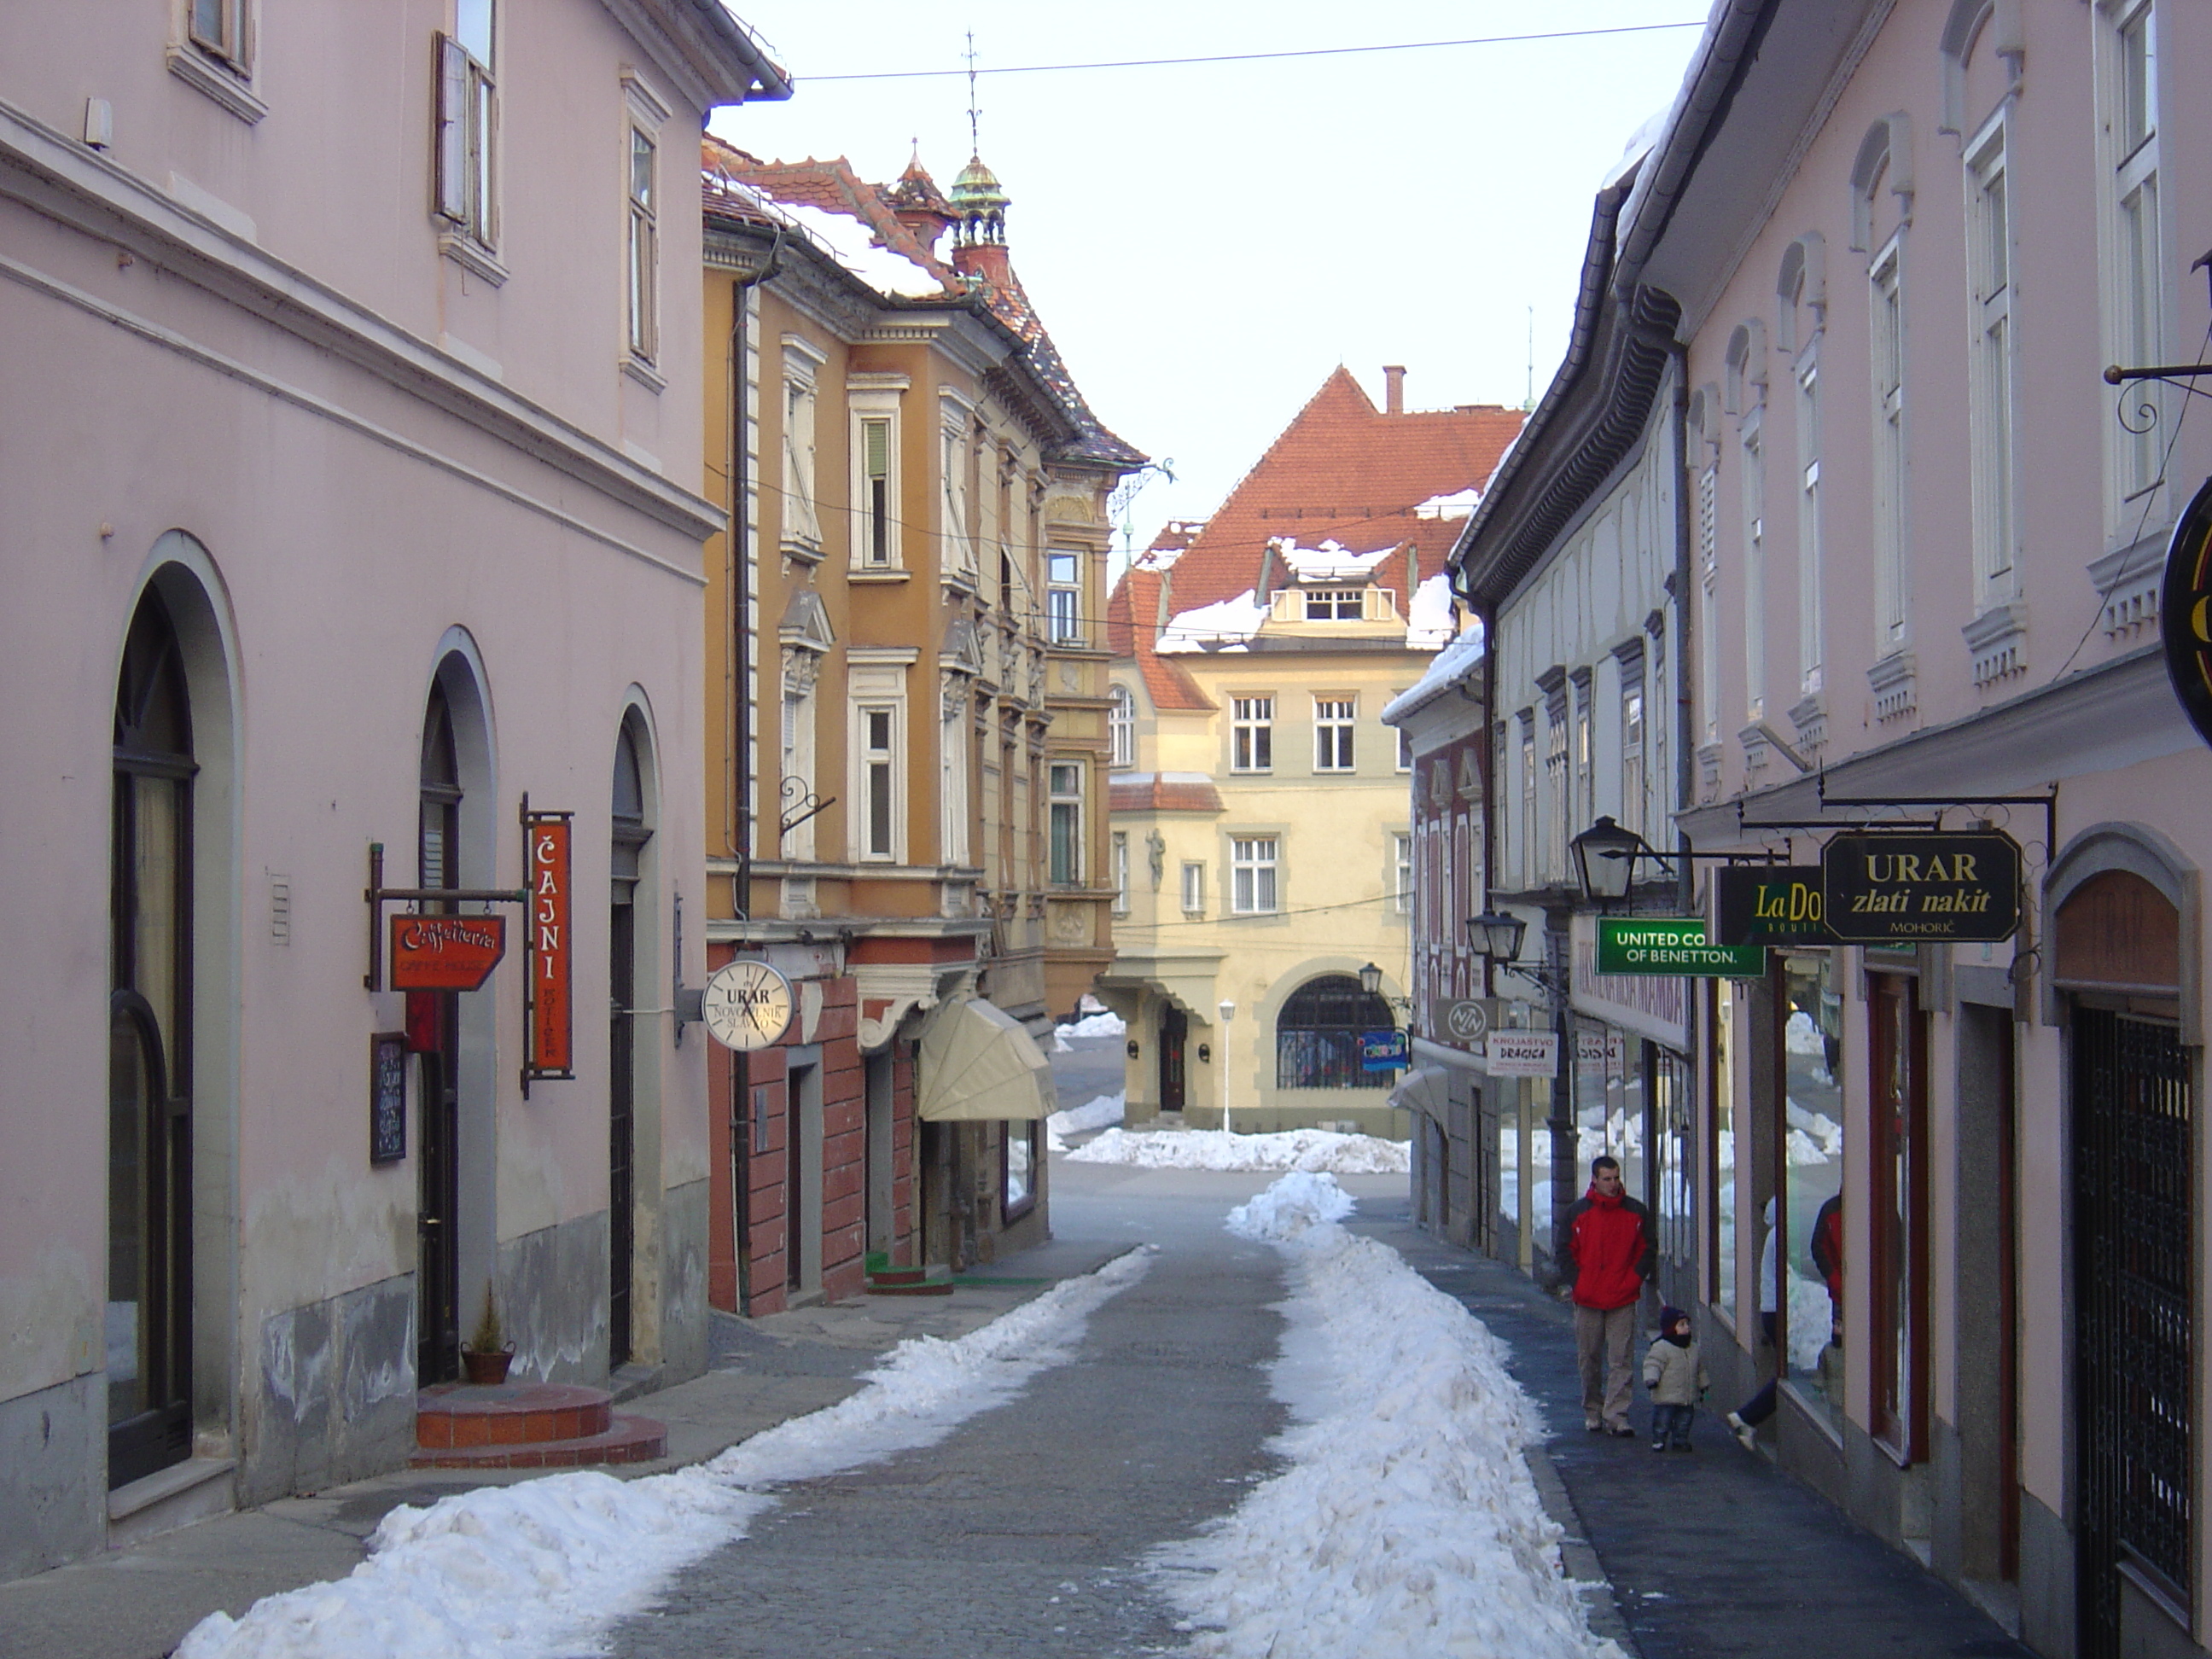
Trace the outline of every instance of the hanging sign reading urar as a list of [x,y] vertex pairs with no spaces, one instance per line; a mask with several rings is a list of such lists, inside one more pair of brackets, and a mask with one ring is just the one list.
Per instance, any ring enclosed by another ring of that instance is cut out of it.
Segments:
[[1926,942],[2002,941],[2012,937],[2019,926],[2021,858],[2018,844],[2002,831],[1838,834],[1824,849],[1822,866],[1823,921],[1835,938],[1846,943],[1900,945]]

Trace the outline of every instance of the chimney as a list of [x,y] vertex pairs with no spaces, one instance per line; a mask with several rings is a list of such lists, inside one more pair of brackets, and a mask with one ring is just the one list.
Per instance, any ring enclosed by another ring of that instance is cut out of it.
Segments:
[[1382,368],[1386,391],[1385,414],[1398,415],[1404,412],[1403,385],[1407,371],[1403,366],[1388,365]]

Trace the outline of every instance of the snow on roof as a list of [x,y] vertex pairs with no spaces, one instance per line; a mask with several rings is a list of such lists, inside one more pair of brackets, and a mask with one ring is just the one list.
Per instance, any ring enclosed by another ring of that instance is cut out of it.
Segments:
[[1463,677],[1483,655],[1484,636],[1480,618],[1476,618],[1432,659],[1419,682],[1392,700],[1382,709],[1380,719],[1391,724],[1422,706]]
[[1407,646],[1412,649],[1433,649],[1443,647],[1454,640],[1456,626],[1448,573],[1439,572],[1423,580],[1416,589],[1408,609]]
[[1364,553],[1350,552],[1334,539],[1325,539],[1317,549],[1299,548],[1291,538],[1279,538],[1269,543],[1297,580],[1344,580],[1367,576],[1401,544],[1395,541],[1373,551]]
[[945,284],[907,258],[876,245],[869,228],[859,219],[808,204],[786,202],[779,204],[784,213],[825,246],[841,264],[882,293],[905,297],[942,297]]
[[1248,589],[1235,597],[1174,615],[1161,633],[1155,647],[1158,653],[1191,653],[1228,647],[1243,647],[1257,634],[1270,613],[1268,608],[1256,601],[1255,590]]
[[1433,520],[1462,519],[1469,516],[1481,497],[1480,487],[1470,486],[1458,491],[1431,496],[1413,508],[1417,517]]

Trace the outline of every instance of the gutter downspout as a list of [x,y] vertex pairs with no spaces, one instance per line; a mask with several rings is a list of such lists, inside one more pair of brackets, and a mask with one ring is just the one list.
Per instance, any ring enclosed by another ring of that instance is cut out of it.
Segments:
[[[726,744],[725,849],[734,855],[738,867],[732,878],[732,915],[737,921],[748,919],[755,821],[745,796],[752,779],[753,724],[746,687],[752,671],[750,585],[753,555],[747,506],[750,481],[746,461],[746,428],[750,416],[745,366],[750,343],[747,317],[751,290],[777,274],[784,234],[779,225],[767,258],[757,271],[732,283],[733,318],[728,342],[730,430],[727,605],[728,646],[724,653],[729,741]],[[750,1275],[750,1149],[752,1133],[749,1057],[742,1049],[730,1051],[732,1098],[729,1115],[732,1154],[733,1248],[739,1313],[750,1314],[753,1301]]]

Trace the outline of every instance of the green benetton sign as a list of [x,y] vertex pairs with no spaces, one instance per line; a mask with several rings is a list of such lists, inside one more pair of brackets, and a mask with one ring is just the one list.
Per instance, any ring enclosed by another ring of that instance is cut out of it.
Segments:
[[1725,946],[1709,944],[1703,918],[1598,918],[1596,971],[1601,975],[1658,975],[1746,978],[1763,977],[1766,970],[1766,949],[1755,945]]

